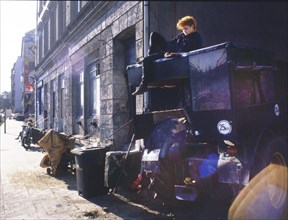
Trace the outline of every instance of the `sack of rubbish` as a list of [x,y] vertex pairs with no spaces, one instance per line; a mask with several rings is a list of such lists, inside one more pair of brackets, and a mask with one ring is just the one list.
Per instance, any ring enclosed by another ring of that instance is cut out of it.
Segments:
[[50,163],[49,154],[46,154],[42,159],[40,163],[40,165],[42,168],[46,168],[50,166]]
[[[74,138],[70,138],[67,136],[63,134],[61,134],[51,129],[50,129],[43,138],[42,138],[38,141],[38,145],[43,148],[43,150],[49,153],[45,155],[42,160],[40,164],[41,167],[46,168],[47,168],[47,173],[52,175],[55,176],[56,174],[57,168],[61,165],[61,161],[63,161],[67,162],[67,160],[62,160],[63,155],[65,154],[65,155],[69,154],[70,150],[74,148],[74,144],[75,140]],[[50,171],[49,166],[51,166],[51,170]]]

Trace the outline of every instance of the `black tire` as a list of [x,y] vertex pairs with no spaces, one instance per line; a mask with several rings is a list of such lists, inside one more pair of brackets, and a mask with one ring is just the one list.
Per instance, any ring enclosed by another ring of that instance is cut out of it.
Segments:
[[26,136],[22,138],[22,145],[27,151],[30,147],[30,142],[29,137]]
[[[278,177],[272,176],[274,178],[267,179],[267,185],[275,185],[275,181],[279,185],[286,185],[286,191],[287,189],[287,150],[287,143],[284,138],[277,136],[279,137],[274,137],[266,141],[263,148],[258,151],[254,167],[253,166],[254,174],[253,178],[257,179],[259,175],[263,175],[262,173],[266,172],[272,169],[270,165],[278,165],[282,168],[276,168],[282,171],[280,175],[278,172]],[[272,207],[279,208],[283,203],[287,204],[287,194],[281,191],[271,190],[270,191],[268,187],[267,194],[267,201],[269,201]]]
[[263,146],[261,146],[256,154],[255,161],[253,168],[254,171],[253,176],[255,175],[269,165],[270,163],[285,166],[287,167],[287,143],[284,138],[283,138],[279,136],[275,136],[277,137],[272,137],[267,140],[263,142]]

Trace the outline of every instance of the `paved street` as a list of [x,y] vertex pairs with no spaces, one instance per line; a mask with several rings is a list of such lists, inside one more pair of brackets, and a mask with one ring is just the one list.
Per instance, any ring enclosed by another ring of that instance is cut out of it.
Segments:
[[27,151],[23,148],[18,140],[15,140],[21,130],[21,126],[24,122],[7,119],[6,134],[4,134],[4,124],[1,125],[1,212],[0,220],[6,220],[11,219],[15,220],[22,219],[32,220],[43,219],[91,219],[95,218],[100,219],[187,219],[191,220],[208,219],[226,220],[228,207],[218,200],[216,202],[208,201],[200,206],[190,205],[173,209],[163,206],[161,201],[152,198],[152,195],[148,196],[140,196],[136,193],[124,189],[120,189],[114,193],[103,196],[94,197],[90,199],[86,199],[78,195],[76,179],[76,176],[70,173],[60,175],[56,178],[48,175],[45,170],[39,165],[44,155],[39,147],[34,145]]
[[15,139],[21,130],[21,126],[24,122],[7,119],[6,134],[4,134],[4,125],[1,125],[1,213],[0,220],[17,219],[87,219],[95,218],[100,219],[154,219],[169,218],[158,211],[150,209],[138,203],[133,202],[133,197],[128,199],[122,194],[110,194],[105,196],[101,196],[88,200],[78,195],[76,181],[76,176],[69,173],[56,178],[48,175],[45,169],[41,168],[39,165],[45,153],[42,153],[39,147],[34,145],[27,151],[22,147],[20,142]]

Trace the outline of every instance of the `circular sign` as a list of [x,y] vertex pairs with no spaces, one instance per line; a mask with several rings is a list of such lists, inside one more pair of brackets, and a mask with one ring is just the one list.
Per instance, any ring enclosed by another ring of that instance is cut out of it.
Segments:
[[222,121],[219,121],[217,125],[217,130],[218,128],[219,133],[223,134],[227,134],[231,133],[232,129],[232,127],[229,121],[225,120],[220,120]]

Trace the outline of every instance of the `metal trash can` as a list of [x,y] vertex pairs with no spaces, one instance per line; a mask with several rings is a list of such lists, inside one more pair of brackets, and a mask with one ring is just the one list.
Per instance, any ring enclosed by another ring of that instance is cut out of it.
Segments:
[[70,152],[75,155],[76,174],[77,186],[78,194],[84,198],[88,198],[108,194],[108,188],[104,186],[104,177],[105,155],[109,148],[107,147],[93,147],[89,148],[82,149],[76,148]]

